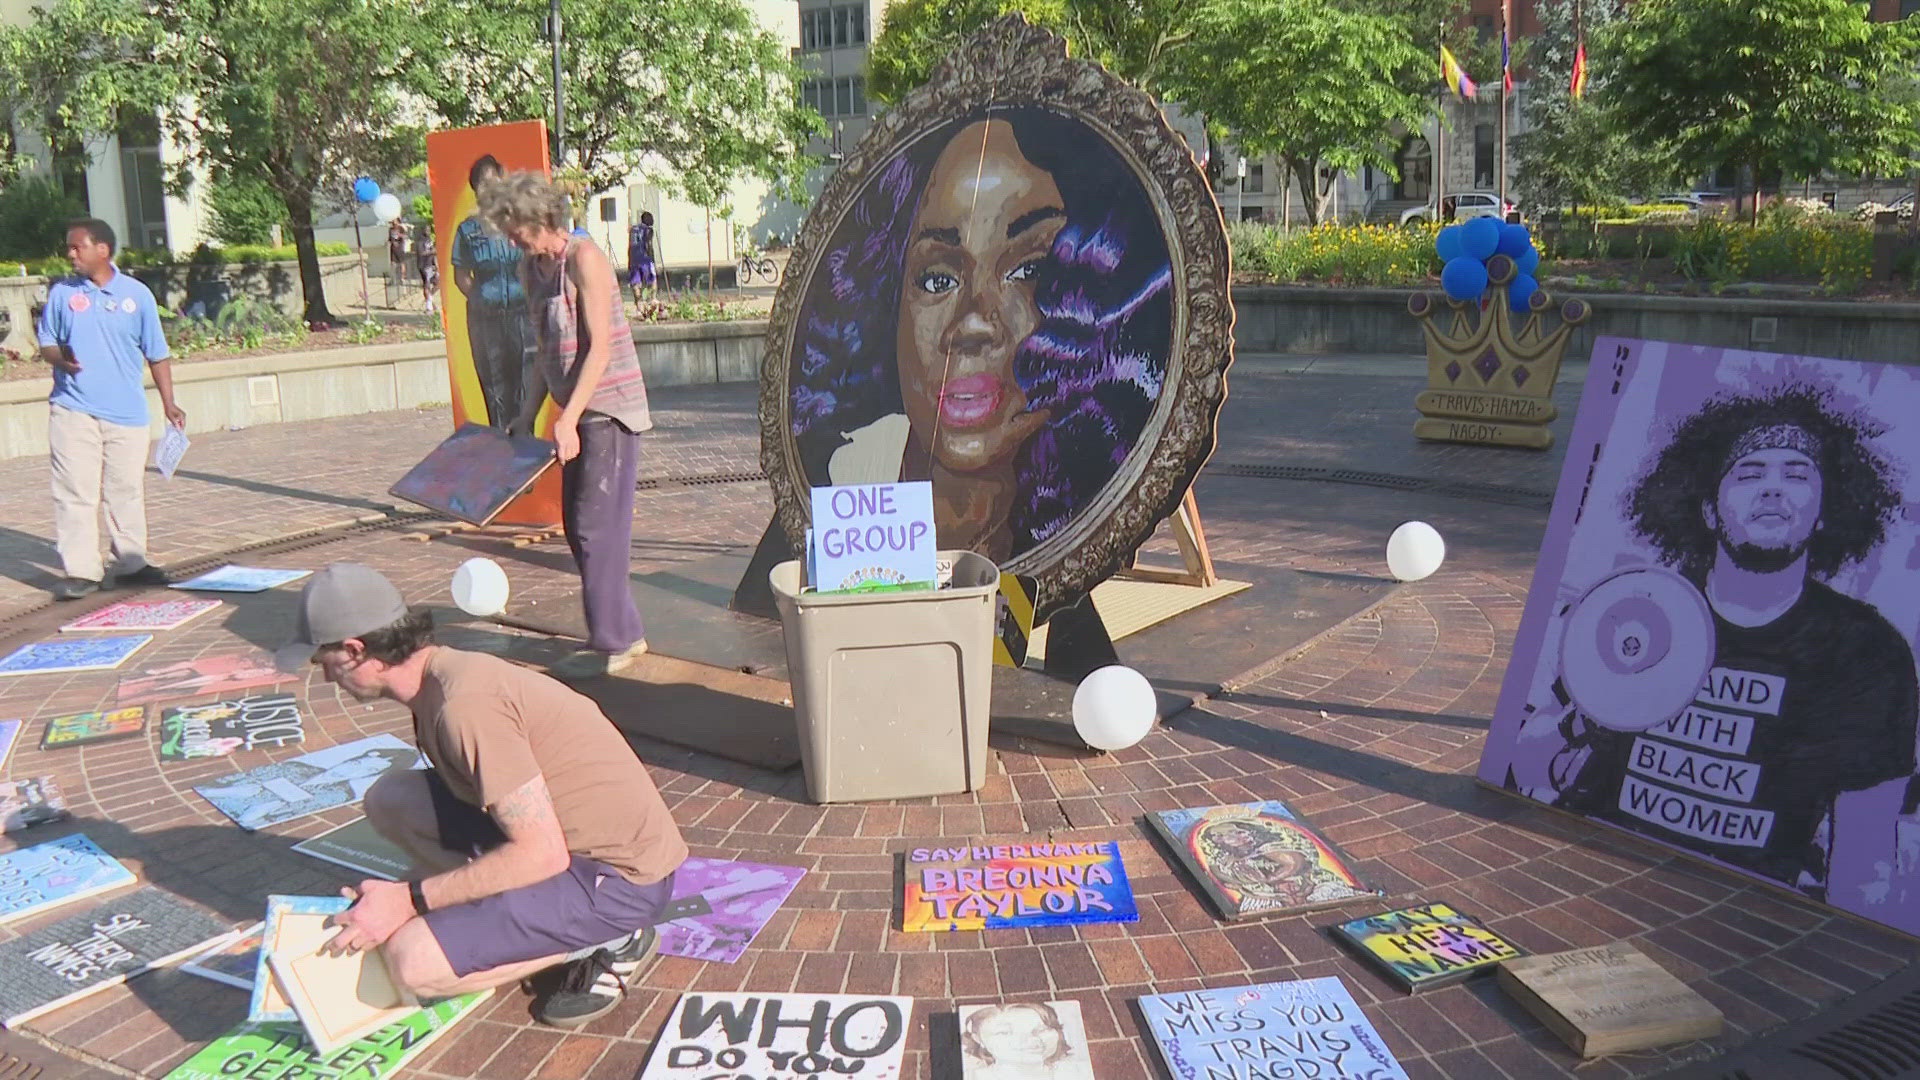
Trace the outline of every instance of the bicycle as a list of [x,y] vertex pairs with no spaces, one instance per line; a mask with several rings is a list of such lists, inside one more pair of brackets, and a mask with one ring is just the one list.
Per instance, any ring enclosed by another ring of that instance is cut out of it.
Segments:
[[778,268],[772,259],[760,252],[748,252],[741,255],[736,268],[736,285],[744,287],[751,283],[756,275],[764,282],[770,284],[777,283],[780,275]]

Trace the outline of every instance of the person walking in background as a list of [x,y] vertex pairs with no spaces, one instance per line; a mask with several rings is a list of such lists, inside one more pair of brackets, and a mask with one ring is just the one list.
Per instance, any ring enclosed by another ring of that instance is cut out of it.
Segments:
[[437,247],[431,222],[426,222],[418,226],[415,242],[415,253],[419,263],[419,271],[426,311],[431,314],[437,312],[440,282],[437,254]]
[[[150,369],[167,422],[183,429],[187,417],[174,398],[168,349],[153,296],[146,285],[115,267],[116,238],[110,226],[95,218],[73,222],[66,233],[66,253],[75,273],[52,284],[37,329],[41,357],[54,371],[50,399],[49,442],[57,544],[65,578],[55,594],[60,600],[76,600],[101,589],[108,568],[114,571],[116,584],[165,585],[165,575],[147,562],[147,530],[143,476],[149,444],[149,413],[142,372]],[[99,548],[99,511],[104,500],[113,565],[104,565]]]
[[521,412],[509,430],[529,433],[544,399],[549,393],[560,409],[550,431],[562,466],[563,523],[582,578],[588,648],[557,663],[551,672],[565,679],[618,672],[647,650],[644,627],[632,597],[630,578],[632,517],[640,433],[652,427],[644,383],[610,259],[595,244],[567,232],[567,198],[542,176],[518,171],[487,185],[480,195],[480,214],[525,253],[521,272],[535,332],[535,363]]
[[629,284],[637,304],[643,297],[642,289],[650,296],[657,283],[657,277],[654,254],[654,219],[652,213],[643,211],[638,222],[630,227],[628,249]]
[[390,267],[389,278],[393,284],[396,298],[399,290],[405,287],[409,276],[407,262],[409,233],[404,223],[396,219],[389,224],[387,243]]
[[[487,226],[478,211],[458,225],[450,254],[453,282],[466,299],[466,331],[490,426],[504,427],[518,415],[522,404],[528,363],[525,353],[531,341],[526,303],[519,275],[521,252],[512,242]],[[477,200],[483,196],[483,189],[502,175],[502,165],[490,154],[476,159],[469,172],[469,184]]]

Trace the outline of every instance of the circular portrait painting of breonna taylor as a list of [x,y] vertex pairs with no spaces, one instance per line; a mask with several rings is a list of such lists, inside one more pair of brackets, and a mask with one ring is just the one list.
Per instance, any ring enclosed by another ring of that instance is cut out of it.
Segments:
[[1089,62],[1068,57],[1063,39],[1009,15],[944,60],[927,84],[886,112],[832,177],[800,234],[773,309],[761,385],[762,456],[783,530],[798,551],[808,525],[811,487],[930,480],[939,547],[976,551],[1033,582],[1039,620],[1113,573],[1176,507],[1211,451],[1232,348],[1228,253],[1220,211],[1190,154],[1152,99]]

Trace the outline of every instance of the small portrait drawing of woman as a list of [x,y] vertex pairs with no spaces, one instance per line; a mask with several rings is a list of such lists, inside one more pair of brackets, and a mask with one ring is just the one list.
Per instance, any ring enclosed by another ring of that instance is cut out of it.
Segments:
[[1075,1030],[1070,1032],[1055,1004],[1037,1002],[978,1006],[968,1010],[962,1021],[963,1075],[966,1080],[1093,1080],[1075,1003],[1062,1003],[1063,1008],[1076,1010],[1070,1014]]
[[1087,122],[1038,107],[995,107],[946,124],[907,144],[875,171],[826,241],[801,301],[789,362],[788,419],[800,466],[811,485],[931,480],[939,545],[976,551],[1002,563],[1044,543],[1091,503],[1139,444],[1165,387],[1174,332],[1174,291],[1167,237],[1145,188],[1118,150]]

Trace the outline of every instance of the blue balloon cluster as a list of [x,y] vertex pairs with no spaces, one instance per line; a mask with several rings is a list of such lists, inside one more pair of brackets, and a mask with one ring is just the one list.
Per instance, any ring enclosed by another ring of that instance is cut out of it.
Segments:
[[361,203],[371,203],[378,199],[381,193],[380,187],[376,181],[368,177],[363,176],[356,179],[353,184],[353,193],[357,201]]
[[1502,222],[1492,217],[1481,217],[1445,227],[1437,235],[1434,247],[1443,264],[1441,280],[1443,290],[1449,298],[1459,302],[1477,301],[1483,298],[1490,283],[1487,261],[1497,254],[1504,254],[1514,262],[1517,273],[1507,286],[1508,301],[1513,312],[1523,314],[1530,310],[1530,301],[1538,286],[1533,274],[1539,263],[1539,254],[1532,244],[1529,230],[1522,224]]

